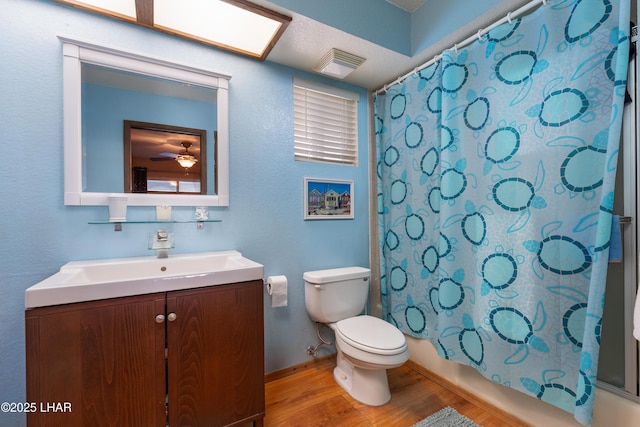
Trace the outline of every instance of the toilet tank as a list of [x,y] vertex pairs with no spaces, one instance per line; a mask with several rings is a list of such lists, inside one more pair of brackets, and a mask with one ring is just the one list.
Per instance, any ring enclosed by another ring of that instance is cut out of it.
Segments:
[[305,300],[307,312],[313,321],[323,323],[332,323],[361,314],[364,310],[368,295],[369,287],[370,270],[362,267],[346,267],[333,269],[305,272],[303,276],[305,284]]

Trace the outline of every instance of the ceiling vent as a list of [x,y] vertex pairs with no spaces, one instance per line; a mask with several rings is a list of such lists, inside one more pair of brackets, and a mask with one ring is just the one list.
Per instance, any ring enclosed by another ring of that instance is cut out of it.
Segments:
[[332,48],[329,52],[320,59],[313,68],[317,72],[341,79],[345,78],[349,74],[362,64],[366,59],[338,49]]

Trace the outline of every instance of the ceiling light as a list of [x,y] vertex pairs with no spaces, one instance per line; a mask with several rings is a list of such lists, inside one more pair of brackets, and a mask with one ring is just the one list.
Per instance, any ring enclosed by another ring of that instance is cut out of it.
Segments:
[[136,19],[136,4],[135,0],[86,0],[76,1],[72,0],[67,3],[76,3],[79,7],[84,3],[89,7],[93,7],[102,11],[103,12],[110,12],[122,15],[126,17]]
[[212,42],[220,46],[232,47],[258,57],[262,56],[269,44],[284,23],[254,12],[251,8],[242,8],[243,3],[235,4],[222,1],[202,0],[154,0],[154,27],[159,29],[187,34],[205,42]]
[[366,59],[344,51],[334,48],[332,48],[329,52],[322,57],[315,65],[313,69],[318,72],[324,74],[341,79],[344,78],[352,72],[359,66],[364,63]]
[[198,161],[195,156],[187,150],[193,145],[189,142],[182,142],[181,145],[186,149],[181,152],[176,156],[176,160],[180,165],[182,167],[186,170],[192,167]]
[[187,169],[193,166],[197,161],[197,160],[193,155],[189,154],[181,154],[176,157],[176,161],[183,167]]
[[291,17],[283,15],[244,0],[71,0],[54,0],[61,3],[156,29],[160,31],[264,60],[291,21]]

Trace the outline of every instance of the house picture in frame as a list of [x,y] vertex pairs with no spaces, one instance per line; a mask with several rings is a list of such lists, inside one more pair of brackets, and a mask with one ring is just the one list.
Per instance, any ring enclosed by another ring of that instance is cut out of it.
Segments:
[[354,219],[354,214],[353,203],[354,185],[353,181],[322,179],[308,178],[304,178],[304,220],[327,219]]

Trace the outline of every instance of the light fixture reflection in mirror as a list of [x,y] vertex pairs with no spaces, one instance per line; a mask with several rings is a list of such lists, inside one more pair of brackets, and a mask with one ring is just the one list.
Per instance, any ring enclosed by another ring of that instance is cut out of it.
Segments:
[[188,128],[168,125],[124,120],[124,171],[125,193],[207,194],[207,180],[202,178],[207,177],[207,132],[203,129]]
[[195,156],[188,151],[192,144],[188,142],[182,142],[181,145],[186,149],[177,155],[176,160],[185,170],[185,175],[188,175],[189,168],[193,167],[198,160]]

